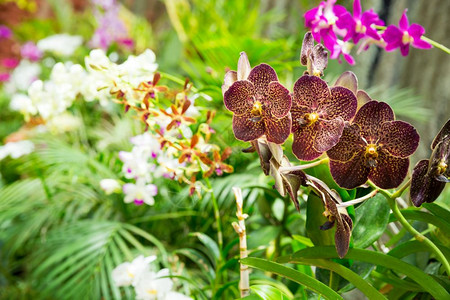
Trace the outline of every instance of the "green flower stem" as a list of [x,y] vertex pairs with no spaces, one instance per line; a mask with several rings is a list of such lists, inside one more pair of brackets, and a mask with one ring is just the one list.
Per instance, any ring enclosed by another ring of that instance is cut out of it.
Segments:
[[219,247],[221,256],[222,256],[223,242],[223,237],[222,226],[220,218],[220,213],[218,203],[211,185],[209,178],[205,177],[205,182],[207,186],[210,191],[213,204],[214,214],[216,221],[217,226],[218,242]]
[[[447,53],[448,54],[450,54],[450,49],[447,47],[425,36],[422,36],[421,39],[429,43],[435,47]],[[379,29],[379,30],[383,31],[388,27],[384,26],[374,25],[375,29]]]
[[374,184],[369,181],[369,185],[376,189],[385,196],[392,211],[396,218],[411,235],[418,241],[423,243],[428,246],[431,252],[435,254],[436,258],[441,262],[445,269],[448,276],[450,276],[450,265],[446,258],[439,248],[429,239],[424,235],[417,231],[406,219],[402,214],[400,210],[397,205],[396,199],[410,186],[410,180],[403,186],[398,190],[392,194],[382,189],[377,188]]
[[281,167],[280,166],[279,171],[285,173],[295,171],[302,170],[317,166],[319,165],[328,163],[329,159],[328,157],[327,157],[320,160],[307,164],[300,165],[288,167]]
[[421,39],[429,43],[435,47],[447,53],[448,54],[450,54],[450,49],[443,45],[439,43],[424,36],[422,36]]

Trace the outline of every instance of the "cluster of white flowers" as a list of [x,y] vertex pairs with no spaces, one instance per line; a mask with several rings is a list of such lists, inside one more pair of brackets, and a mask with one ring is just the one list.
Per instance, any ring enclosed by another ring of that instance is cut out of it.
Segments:
[[[20,112],[28,119],[32,116],[40,116],[45,122],[47,127],[53,131],[61,132],[77,128],[81,122],[72,115],[66,110],[71,107],[78,94],[86,101],[99,100],[102,105],[107,105],[112,98],[111,93],[118,89],[129,92],[131,96],[138,87],[140,83],[150,81],[158,66],[155,62],[156,56],[149,48],[139,56],[130,55],[126,61],[121,64],[116,64],[107,57],[103,50],[95,49],[85,59],[86,68],[68,61],[64,63],[58,62],[53,67],[49,79],[45,81],[38,79],[41,69],[39,64],[23,60],[13,73],[10,80],[4,88],[11,96],[10,108]],[[64,56],[71,55],[79,45],[80,39],[76,37],[58,35],[47,38],[37,43],[40,50],[58,53]],[[59,48],[52,44],[61,39],[65,40],[66,48]],[[27,90],[27,94],[22,93]]]
[[141,300],[187,300],[191,298],[177,292],[173,291],[174,284],[171,278],[167,277],[170,275],[169,269],[159,269],[152,262],[156,261],[156,256],[145,257],[141,255],[136,258],[131,262],[125,262],[116,267],[112,272],[112,277],[117,287],[126,286],[133,286],[136,294],[136,299]]
[[135,180],[135,183],[128,183],[123,186],[123,191],[125,195],[124,202],[129,203],[134,202],[137,206],[144,203],[150,205],[154,205],[154,197],[158,191],[156,185],[152,184],[154,178],[163,177],[175,179],[182,171],[184,164],[180,164],[170,151],[161,151],[161,144],[156,137],[149,132],[130,138],[133,145],[131,152],[119,151],[119,157],[123,164],[122,170],[126,178]]

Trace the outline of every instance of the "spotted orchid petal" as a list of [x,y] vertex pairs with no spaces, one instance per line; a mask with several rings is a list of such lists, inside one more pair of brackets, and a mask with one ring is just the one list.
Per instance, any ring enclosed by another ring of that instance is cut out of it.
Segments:
[[286,116],[289,112],[291,108],[292,102],[289,90],[278,82],[274,81],[269,84],[267,92],[266,101],[268,107],[268,111],[269,111],[271,115],[277,118],[282,118]]
[[233,131],[235,136],[238,140],[247,141],[251,141],[256,139],[264,135],[265,130],[265,126],[263,120],[256,121],[256,122],[252,120],[253,116],[250,111],[242,115],[233,115]]
[[276,119],[278,118],[264,118],[265,128],[265,132],[267,140],[272,143],[281,144],[287,139],[291,132],[291,126],[292,122],[291,115],[289,114],[282,118]]
[[337,144],[343,132],[344,128],[344,120],[340,117],[335,119],[329,120],[320,120],[315,124],[316,135],[313,141],[313,148],[318,152],[322,153],[330,149]]
[[294,85],[293,91],[294,93],[294,102],[298,105],[309,107],[315,109],[317,108],[319,103],[328,99],[331,95],[330,91],[326,82],[318,77],[314,76],[304,75],[299,78]]
[[404,158],[409,156],[413,154],[416,150],[418,146],[419,142],[419,136],[417,132],[411,124],[401,121],[389,121],[381,124],[379,132],[379,137],[378,144],[383,145],[383,148],[387,150],[391,155]]
[[242,115],[246,113],[252,109],[254,101],[254,94],[255,90],[253,85],[250,81],[245,80],[241,81],[237,81],[233,83],[229,89],[225,92],[224,97],[224,103],[227,109],[231,111],[237,115]]
[[330,159],[339,161],[344,162],[348,161],[354,157],[358,152],[363,151],[365,144],[360,134],[360,129],[358,125],[354,124],[345,126],[339,142],[334,147],[327,151],[327,154]]
[[341,187],[348,189],[352,189],[366,183],[369,174],[371,169],[366,163],[366,159],[364,156],[364,151],[356,152],[352,158],[347,161],[340,161],[330,160],[329,167],[330,165],[330,171],[335,182]]
[[356,111],[357,107],[357,100],[355,94],[349,89],[340,86],[336,86],[331,88],[331,96],[327,99],[320,103],[320,107],[326,115],[328,119],[332,119],[340,117],[345,121],[348,121],[355,116]]
[[270,82],[279,80],[275,71],[272,67],[267,64],[263,63],[253,68],[248,76],[248,80],[254,84],[255,88],[255,92],[261,96],[265,95]]
[[314,149],[313,144],[314,146],[314,141],[316,137],[317,131],[316,129],[317,123],[315,125],[309,126],[304,127],[297,131],[294,131],[294,139],[292,147],[292,150],[295,156],[300,160],[309,161],[317,158],[323,153]]
[[390,189],[398,187],[403,181],[407,174],[409,165],[409,159],[407,158],[396,157],[391,155],[385,151],[380,151],[378,156],[376,160],[376,167],[372,168],[368,177],[375,185],[383,189]]
[[371,101],[360,108],[353,120],[353,124],[358,124],[361,130],[361,134],[367,141],[376,139],[376,137],[380,129],[381,125],[385,122],[394,120],[394,114],[392,110],[389,105],[383,102]]

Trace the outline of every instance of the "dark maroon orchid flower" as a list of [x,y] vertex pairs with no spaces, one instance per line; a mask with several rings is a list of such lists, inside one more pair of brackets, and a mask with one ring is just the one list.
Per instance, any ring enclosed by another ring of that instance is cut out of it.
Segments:
[[425,202],[429,203],[435,201],[443,190],[446,183],[450,182],[450,170],[449,166],[450,162],[450,119],[442,128],[434,140],[431,147],[433,150],[430,160],[422,160],[418,162],[414,168],[411,182],[410,195],[412,203],[418,207]]
[[314,159],[337,144],[341,136],[344,129],[344,122],[349,120],[355,115],[357,106],[357,101],[353,92],[346,88],[341,86],[335,86],[330,89],[325,81],[315,76],[304,75],[298,79],[294,86],[294,97],[291,111],[292,117],[292,131],[294,135],[293,152],[299,160],[309,161]]
[[407,174],[409,163],[409,156],[415,152],[419,142],[419,136],[414,127],[404,121],[395,121],[393,112],[389,105],[383,102],[371,101],[361,107],[351,124],[345,127],[338,144],[326,152],[330,160],[330,171],[337,184],[343,188],[352,189],[363,184],[369,179],[377,186],[384,189],[390,189],[399,186]]
[[422,39],[422,37],[425,32],[424,28],[418,24],[413,24],[409,25],[409,22],[406,13],[407,10],[405,9],[399,22],[399,27],[393,25],[389,25],[385,31],[382,36],[386,43],[385,51],[392,51],[396,49],[396,48],[400,48],[401,53],[403,56],[407,56],[409,52],[409,46],[411,45],[416,48],[423,49],[428,49],[432,48],[432,45]]
[[224,102],[226,107],[234,113],[233,118],[233,130],[236,138],[243,141],[251,141],[259,138],[265,135],[268,141],[274,143],[281,144],[286,140],[290,133],[291,127],[291,117],[289,112],[291,107],[292,101],[289,91],[282,85],[278,82],[278,78],[274,69],[266,64],[261,64],[252,69],[246,80],[239,80],[234,82],[224,94]]

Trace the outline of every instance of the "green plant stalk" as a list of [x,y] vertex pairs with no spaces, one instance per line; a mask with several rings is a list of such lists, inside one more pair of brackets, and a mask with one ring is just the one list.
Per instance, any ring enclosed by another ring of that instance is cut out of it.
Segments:
[[213,204],[214,214],[216,222],[217,227],[218,243],[221,255],[222,257],[223,241],[223,235],[222,226],[220,218],[220,213],[218,203],[211,185],[209,178],[205,177],[205,182],[207,186],[210,191]]
[[431,252],[435,254],[437,259],[442,263],[448,276],[450,276],[450,265],[446,258],[439,248],[429,239],[425,236],[416,230],[406,219],[403,215],[398,207],[396,200],[404,191],[409,186],[411,181],[410,180],[398,190],[392,194],[387,191],[382,189],[378,189],[374,184],[369,181],[369,184],[373,187],[379,190],[379,192],[383,194],[387,200],[390,207],[393,213],[397,219],[409,233],[413,235],[416,240],[423,243],[428,246]]

